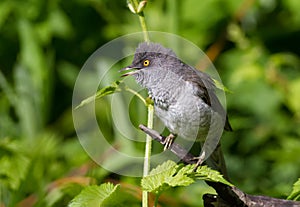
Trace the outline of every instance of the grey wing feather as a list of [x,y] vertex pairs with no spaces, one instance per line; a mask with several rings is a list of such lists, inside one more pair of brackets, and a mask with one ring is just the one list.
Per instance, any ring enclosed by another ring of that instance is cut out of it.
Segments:
[[[195,95],[199,96],[205,103],[212,107],[213,110],[217,112],[223,117],[225,117],[225,124],[224,128],[229,131],[232,131],[232,129],[225,111],[218,98],[215,93],[216,88],[214,83],[210,76],[203,72],[199,71],[192,67],[188,66],[184,64],[186,68],[184,77],[183,75],[184,79],[192,82],[192,83],[195,87]],[[180,71],[183,72],[183,70]]]

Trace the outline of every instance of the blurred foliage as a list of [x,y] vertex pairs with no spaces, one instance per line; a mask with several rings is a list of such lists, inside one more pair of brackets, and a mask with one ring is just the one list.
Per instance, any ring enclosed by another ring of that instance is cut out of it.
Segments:
[[[53,0],[1,0],[0,5],[0,206],[66,206],[83,187],[92,184],[100,184],[108,180],[119,183],[127,189],[135,199],[140,199],[140,179],[119,176],[106,171],[92,162],[79,143],[73,126],[71,101],[73,88],[77,75],[85,61],[98,47],[115,38],[126,34],[141,31],[137,17],[127,10],[126,0],[75,0],[71,1]],[[203,49],[214,62],[226,87],[234,93],[227,94],[227,108],[234,132],[225,134],[222,140],[229,173],[233,184],[248,193],[266,195],[285,198],[292,192],[293,185],[300,176],[300,103],[300,55],[300,0],[207,0],[203,1],[193,0],[181,1],[177,0],[149,1],[144,11],[149,29],[177,34],[183,36]],[[201,195],[212,190],[203,183],[196,183],[186,188],[182,187],[171,189],[159,198],[162,206],[199,206]],[[101,126],[114,144],[119,144],[119,136],[112,124],[107,107],[108,101],[104,100],[98,103],[96,109]],[[133,102],[131,106],[142,113],[132,114],[131,121],[137,125],[147,118],[135,115],[146,113]],[[143,144],[122,143],[129,151],[136,147],[143,151]],[[111,164],[116,168],[126,168],[122,160],[114,160]]]
[[[122,200],[117,197],[121,194],[117,192],[120,191],[120,185],[118,185],[114,186],[114,185],[110,183],[106,183],[99,186],[92,185],[87,187],[77,196],[73,199],[69,206],[71,207],[92,206],[119,206],[122,202]],[[121,206],[125,206],[124,204]]]
[[297,179],[299,180],[295,183],[294,183],[293,187],[293,191],[292,192],[289,196],[288,199],[293,200],[300,200],[300,179]]

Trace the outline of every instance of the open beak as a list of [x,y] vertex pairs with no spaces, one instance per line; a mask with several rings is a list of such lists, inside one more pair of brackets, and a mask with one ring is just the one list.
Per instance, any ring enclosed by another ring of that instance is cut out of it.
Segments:
[[120,72],[127,71],[129,71],[125,73],[120,76],[123,77],[135,74],[136,73],[138,68],[134,68],[130,66],[123,68],[120,70],[118,71]]

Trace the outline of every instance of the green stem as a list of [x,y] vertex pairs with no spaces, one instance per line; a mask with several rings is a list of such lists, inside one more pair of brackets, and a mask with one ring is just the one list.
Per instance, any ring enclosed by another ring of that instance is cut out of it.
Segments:
[[146,100],[138,93],[132,89],[128,87],[125,87],[125,90],[133,94],[139,98],[145,105],[146,106],[148,106],[148,104]]
[[[129,0],[129,4],[130,2],[133,7],[134,12],[139,15],[139,20],[143,33],[145,43],[150,41],[145,19],[143,11],[140,11],[138,14],[137,12],[140,2],[137,0]],[[143,172],[143,177],[147,176],[149,174],[150,170],[150,162],[152,143],[152,138],[148,135],[146,136],[145,151],[144,161]],[[149,128],[153,128],[153,120],[154,110],[153,105],[146,102],[140,95],[135,92],[133,92],[136,95],[145,103],[148,109],[148,113],[147,126]],[[142,207],[148,207],[148,192],[143,190],[142,195]],[[127,91],[132,92],[131,89]]]
[[[152,138],[148,135],[146,136],[145,153],[144,160],[143,177],[144,177],[148,175],[150,170],[150,162],[152,143]],[[152,104],[148,104],[148,112],[147,127],[149,128],[153,128],[153,121],[154,109]],[[143,191],[142,201],[143,207],[148,207],[148,193],[147,191]]]
[[143,32],[145,42],[149,42],[150,41],[148,32],[146,24],[145,19],[143,12],[142,11],[139,15],[139,19]]
[[[139,13],[138,12],[140,24],[141,25],[144,37],[144,41],[147,42],[151,41],[150,40],[147,27],[145,20],[144,12],[143,11]],[[135,9],[137,11],[138,6],[139,4],[138,0],[131,0],[131,2],[132,2]]]
[[[150,162],[152,143],[152,138],[148,135],[146,136],[145,153],[144,160],[143,173],[143,177],[147,176],[149,174],[150,168]],[[126,87],[125,90],[135,95],[147,106],[148,110],[147,126],[148,128],[152,128],[153,126],[153,119],[154,111],[153,106],[151,103],[147,103],[147,102],[140,94],[128,87]],[[144,207],[148,207],[148,193],[147,191],[143,191],[142,194],[142,206]]]

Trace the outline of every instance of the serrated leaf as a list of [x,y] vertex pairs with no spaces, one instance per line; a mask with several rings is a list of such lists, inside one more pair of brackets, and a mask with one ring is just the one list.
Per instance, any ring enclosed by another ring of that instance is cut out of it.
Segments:
[[99,186],[95,185],[89,186],[82,190],[80,194],[75,197],[68,206],[71,207],[96,207],[96,206],[100,207],[109,206],[116,206],[120,201],[117,197],[120,186],[121,185],[115,185],[115,186],[111,183],[106,183]]
[[165,162],[153,169],[151,171],[149,174],[150,175],[155,175],[161,173],[167,174],[171,173],[172,174],[173,172],[173,175],[176,171],[177,164],[174,162],[169,160]]
[[87,98],[82,101],[81,102],[75,109],[77,109],[85,105],[103,97],[114,93],[117,92],[121,91],[119,84],[122,82],[120,81],[115,81],[109,86],[103,88],[97,91],[96,94]]
[[167,161],[160,165],[159,165],[149,173],[149,175],[143,178],[141,182],[142,187],[145,191],[152,192],[158,194],[166,188],[169,186],[166,186],[166,180],[173,176],[176,172],[177,170],[177,166],[175,162],[171,161]]
[[289,195],[287,199],[292,200],[296,200],[294,201],[300,200],[300,177],[293,185],[293,189],[291,194]]
[[167,161],[160,165],[159,165],[154,169],[150,172],[150,174],[142,179],[142,187],[144,190],[158,194],[167,189],[167,188],[179,186],[187,186],[194,182],[195,180],[190,176],[189,175],[193,172],[193,168],[189,165],[182,167],[176,164],[175,162],[171,161]]
[[196,181],[194,179],[190,177],[191,173],[193,173],[193,167],[190,165],[186,165],[188,166],[185,166],[178,171],[175,176],[173,176],[166,180],[166,183],[170,186],[174,187],[179,186],[187,186],[191,184]]
[[201,166],[199,167],[198,167],[195,173],[195,177],[198,179],[203,180],[215,182],[219,182],[230,186],[234,186],[232,184],[225,179],[224,179],[223,175],[219,172],[210,168],[207,166]]
[[183,186],[187,186],[195,182],[195,179],[199,179],[208,181],[217,182],[223,183],[227,185],[232,186],[232,184],[225,179],[223,177],[219,172],[210,168],[206,166],[200,166],[195,173],[194,170],[195,165],[185,165],[187,166],[178,165],[172,161],[167,161],[162,164],[157,166],[156,168],[151,171],[149,175],[143,178],[141,183],[143,190],[154,193],[158,195],[163,191],[171,187]]

